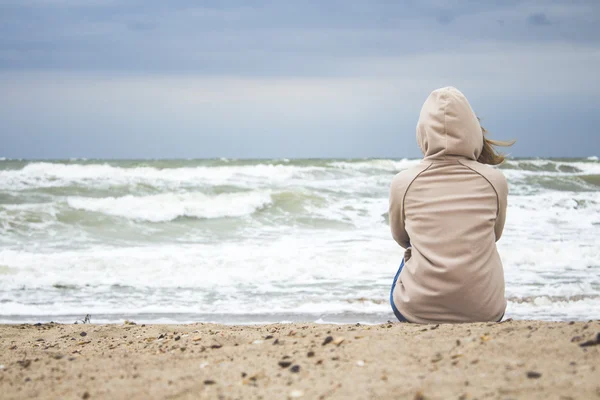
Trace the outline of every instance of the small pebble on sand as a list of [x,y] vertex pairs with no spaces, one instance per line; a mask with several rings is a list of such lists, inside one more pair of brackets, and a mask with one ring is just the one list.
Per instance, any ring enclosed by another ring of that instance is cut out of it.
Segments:
[[581,347],[586,347],[600,345],[600,333],[598,333],[595,339],[589,340],[579,345]]
[[414,397],[414,400],[426,400],[426,398],[422,392],[420,391],[416,393]]

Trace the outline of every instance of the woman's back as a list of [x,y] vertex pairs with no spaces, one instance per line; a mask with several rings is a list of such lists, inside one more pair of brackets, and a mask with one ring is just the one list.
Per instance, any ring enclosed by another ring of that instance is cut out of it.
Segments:
[[506,180],[499,171],[477,162],[483,146],[483,135],[478,121],[466,99],[459,91],[451,87],[434,91],[423,107],[417,131],[418,141],[425,155],[422,164],[398,174],[391,185],[390,202],[390,222],[394,238],[406,249],[405,264],[393,293],[394,303],[401,314],[411,322],[458,322],[499,320],[504,313],[505,308],[503,267],[494,243],[500,238],[504,224],[507,194]]

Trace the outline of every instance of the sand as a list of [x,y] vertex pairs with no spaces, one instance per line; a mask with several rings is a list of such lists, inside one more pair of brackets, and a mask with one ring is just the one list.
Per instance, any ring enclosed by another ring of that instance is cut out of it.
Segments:
[[141,325],[49,324],[0,326],[0,399],[42,398],[47,399],[243,399],[253,398],[274,399],[297,398],[318,399],[600,399],[600,345],[596,339],[600,329],[600,321],[567,323],[562,322],[508,321],[509,322],[453,325],[417,325],[392,323],[374,326],[352,325],[284,324],[253,326],[228,326],[209,324],[172,325]]

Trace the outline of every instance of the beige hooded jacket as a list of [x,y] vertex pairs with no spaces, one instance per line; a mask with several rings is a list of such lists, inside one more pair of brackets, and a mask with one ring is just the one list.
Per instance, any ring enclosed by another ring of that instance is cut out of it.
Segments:
[[465,96],[456,88],[448,87],[433,91],[422,107],[417,129],[417,141],[425,157],[418,166],[402,171],[394,177],[391,187],[389,215],[393,237],[405,250],[405,265],[398,279],[393,295],[394,304],[403,316],[411,322],[426,323],[496,321],[503,317],[506,306],[503,268],[495,243],[501,238],[505,220],[508,189],[506,180],[500,171],[476,161],[483,149],[483,138],[481,126]]

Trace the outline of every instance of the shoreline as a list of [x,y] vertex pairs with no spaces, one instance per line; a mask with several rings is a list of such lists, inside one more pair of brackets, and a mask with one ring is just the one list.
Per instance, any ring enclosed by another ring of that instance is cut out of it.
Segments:
[[40,324],[0,325],[0,391],[3,399],[40,398],[97,399],[110,398],[125,399],[264,398],[449,399],[499,398],[559,399],[600,398],[600,321],[576,322],[508,321],[497,323],[422,325],[387,323],[376,325],[295,323],[259,325],[178,324],[174,325],[122,324]]

